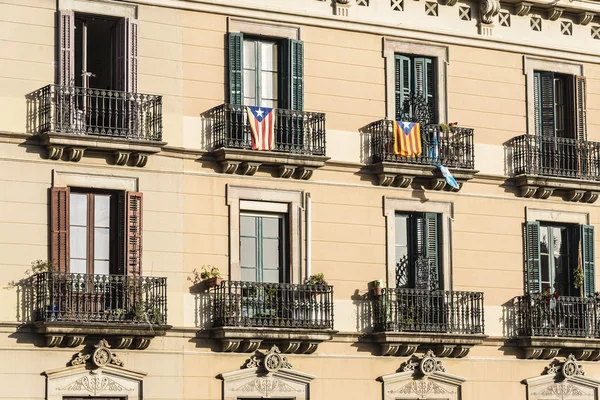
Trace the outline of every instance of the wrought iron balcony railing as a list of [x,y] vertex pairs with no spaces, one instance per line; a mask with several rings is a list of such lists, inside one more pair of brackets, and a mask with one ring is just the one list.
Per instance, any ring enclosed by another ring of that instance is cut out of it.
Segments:
[[562,337],[593,338],[600,338],[600,330],[598,313],[600,309],[597,299],[591,298],[563,296],[558,297],[536,294],[520,296],[515,299],[515,311],[517,332],[517,336]]
[[512,171],[514,175],[524,174],[592,180],[600,180],[600,143],[574,139],[533,135],[521,135],[510,140],[507,145],[512,151]]
[[28,121],[31,130],[37,133],[53,132],[58,133],[80,135],[92,135],[151,141],[162,141],[162,96],[107,90],[83,88],[70,86],[48,85],[28,95],[29,106]]
[[[273,151],[277,152],[308,155],[324,156],[326,151],[325,130],[325,114],[284,109],[274,109],[275,114],[274,127],[274,147]],[[248,119],[246,106],[225,103],[209,110],[206,115],[210,123],[211,144],[213,149],[222,148],[252,149],[251,131]]]
[[473,334],[484,334],[484,319],[483,292],[471,292],[396,288],[397,289],[382,289],[382,296],[376,296],[374,300],[374,332],[407,332]]
[[278,283],[264,283],[229,281],[223,281],[220,286],[215,287],[214,310],[214,327],[259,327],[282,328],[333,329],[333,287],[325,285],[313,285]]
[[389,120],[380,120],[371,124],[366,128],[371,136],[371,152],[373,159],[373,163],[382,162],[389,162],[428,165],[441,164],[447,167],[474,169],[474,152],[473,129],[454,126],[441,127],[437,124],[422,125],[420,128],[421,132],[422,152],[420,157],[408,157],[400,155],[394,153],[394,143],[393,134],[395,121]]
[[73,274],[45,272],[33,276],[33,284],[36,321],[41,322],[66,322],[116,324],[140,324],[167,325],[167,289],[166,278],[160,277],[146,277],[111,275]]

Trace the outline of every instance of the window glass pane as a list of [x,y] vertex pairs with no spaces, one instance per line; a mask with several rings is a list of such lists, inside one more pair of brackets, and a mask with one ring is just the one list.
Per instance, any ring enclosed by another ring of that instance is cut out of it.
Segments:
[[243,59],[243,65],[244,69],[256,69],[256,42],[249,40],[244,40]]
[[248,105],[256,105],[256,76],[255,71],[251,70],[244,70],[244,98],[248,100],[245,104]]
[[278,238],[279,234],[280,218],[270,217],[263,217],[262,220],[263,237],[270,238]]
[[76,225],[87,226],[87,195],[83,194],[75,194],[71,193],[70,196],[70,225]]
[[277,44],[273,43],[261,43],[261,70],[266,71],[277,71]]
[[277,98],[277,73],[273,72],[267,72],[263,71],[261,77],[261,98],[267,100],[273,100]]
[[263,282],[268,283],[279,283],[280,281],[280,277],[279,270],[264,270],[263,275]]
[[397,246],[402,246],[407,247],[407,229],[408,215],[396,214],[395,222],[395,226],[396,234],[395,242]]
[[263,99],[261,99],[261,106],[263,107],[274,108],[278,108],[278,104],[277,100]]
[[94,260],[94,274],[102,274],[107,275],[111,272],[110,271],[109,261],[98,260]]
[[94,225],[97,227],[110,227],[110,196],[106,195],[95,195],[94,198]]
[[85,259],[87,256],[87,227],[70,226],[70,258],[81,258]]
[[87,265],[86,260],[71,259],[70,262],[70,273],[81,274],[85,274],[86,272]]
[[273,269],[278,269],[280,265],[280,252],[279,239],[268,239],[264,238],[263,241],[263,265],[266,270],[268,268]]
[[110,230],[106,228],[94,228],[94,260],[108,260],[110,257]]
[[241,236],[256,236],[256,217],[252,216],[246,216],[242,215],[241,217],[240,215],[240,232]]
[[242,266],[251,267],[256,267],[256,239],[252,238],[242,237],[240,240],[240,261]]
[[241,280],[245,282],[256,282],[256,269],[252,268],[241,268]]

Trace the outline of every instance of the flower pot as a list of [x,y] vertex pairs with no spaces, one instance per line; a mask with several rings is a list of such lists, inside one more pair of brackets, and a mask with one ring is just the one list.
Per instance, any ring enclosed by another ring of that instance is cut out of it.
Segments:
[[210,278],[205,280],[204,283],[205,281],[206,288],[210,288],[221,285],[221,283],[223,280],[223,278],[217,277],[213,277],[215,278]]
[[382,294],[382,287],[375,287],[373,288],[372,289],[372,294],[375,296],[381,296]]

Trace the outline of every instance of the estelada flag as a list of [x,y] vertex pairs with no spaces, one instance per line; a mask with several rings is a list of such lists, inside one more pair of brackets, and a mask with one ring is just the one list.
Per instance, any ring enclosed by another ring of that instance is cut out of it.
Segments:
[[422,151],[420,129],[420,124],[413,122],[395,121],[394,126],[393,148],[394,154],[409,157],[417,157],[421,155]]
[[274,150],[274,115],[275,113],[272,108],[251,106],[247,106],[248,121],[252,132],[252,150]]

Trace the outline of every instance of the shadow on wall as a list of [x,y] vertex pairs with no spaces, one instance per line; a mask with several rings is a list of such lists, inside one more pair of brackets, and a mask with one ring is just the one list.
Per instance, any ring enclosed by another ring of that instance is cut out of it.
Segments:
[[372,162],[371,139],[371,133],[370,124],[359,129],[360,139],[360,163],[371,164]]
[[502,305],[502,318],[501,322],[502,326],[502,333],[504,337],[512,338],[517,336],[518,330],[517,321],[517,317],[515,299],[513,298],[507,302]]
[[194,295],[195,313],[195,322],[194,320],[195,327],[205,330],[212,328],[213,320],[213,305],[214,297],[210,291],[205,291],[201,292],[194,290],[190,287],[190,292]]
[[44,106],[49,109],[45,112],[50,113],[50,104],[44,104],[44,100],[49,101],[49,88],[42,88],[26,95],[26,123],[25,132],[29,134],[39,134],[44,127],[42,122],[42,118],[44,110]]
[[355,310],[356,322],[356,331],[364,333],[372,333],[373,329],[373,312],[372,301],[370,301],[369,294],[365,293],[361,294],[357,288],[351,298]]
[[212,109],[200,114],[201,122],[201,131],[200,138],[201,142],[200,145],[201,149],[209,151],[213,149],[214,145],[211,132],[212,133],[214,127],[213,119],[214,121],[214,109]]
[[13,281],[8,283],[4,290],[14,290],[16,298],[15,317],[16,321],[23,323],[29,323],[35,321],[35,295],[34,286],[35,276],[28,276],[17,281]]

